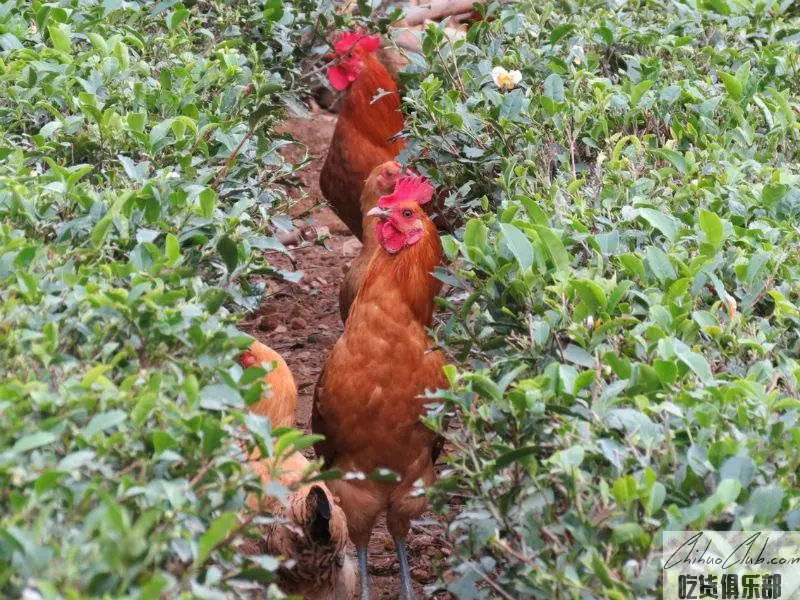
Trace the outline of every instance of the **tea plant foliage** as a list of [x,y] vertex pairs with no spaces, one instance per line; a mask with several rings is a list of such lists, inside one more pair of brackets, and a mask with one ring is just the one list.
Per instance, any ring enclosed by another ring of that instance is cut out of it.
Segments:
[[[287,164],[277,150],[291,141],[273,129],[291,110],[301,110],[301,59],[313,44],[317,6],[300,2],[146,2],[77,0],[43,1],[5,0],[0,5],[0,365],[0,596],[7,598],[244,598],[252,588],[265,591],[279,562],[271,556],[242,557],[235,544],[264,520],[245,516],[244,497],[261,489],[244,465],[236,440],[269,447],[274,435],[265,419],[244,416],[246,405],[260,397],[265,369],[251,368],[243,373],[234,358],[251,341],[234,327],[238,316],[257,305],[262,292],[252,275],[297,276],[274,271],[261,257],[261,249],[286,250],[266,232],[285,226],[286,185],[299,165]],[[282,446],[302,447],[308,440],[291,433]]]
[[[446,541],[454,548],[439,583],[461,598],[657,597],[659,534],[667,528],[800,528],[798,481],[800,194],[800,12],[790,0],[577,1],[489,3],[463,39],[449,41],[442,25],[428,25],[402,76],[410,148],[404,156],[446,192],[446,207],[461,225],[443,240],[450,266],[437,274],[451,286],[435,336],[460,364],[447,370],[452,387],[428,422],[443,431],[445,414],[458,416],[446,433],[454,452],[431,497],[447,518]],[[243,466],[239,444],[301,448],[311,441],[295,432],[276,431],[244,409],[261,395],[263,368],[239,369],[234,357],[250,340],[235,329],[236,320],[262,298],[259,275],[298,278],[270,267],[261,250],[286,251],[270,231],[291,226],[282,214],[296,168],[278,153],[290,140],[274,128],[288,113],[303,113],[301,58],[319,51],[332,16],[329,3],[275,1],[0,0],[0,575],[0,596],[30,598],[223,598],[281,594],[272,584],[277,558],[241,555],[236,545],[270,517],[247,514],[244,497],[261,489]],[[491,72],[497,65],[523,74],[513,89],[498,87]],[[357,9],[385,29],[388,19],[369,15],[376,3],[360,2]]]
[[[800,524],[798,485],[800,306],[800,144],[800,14],[792,2],[713,1],[641,2],[489,3],[489,19],[472,25],[465,38],[450,42],[442,28],[429,24],[406,75],[411,151],[419,168],[448,191],[447,208],[470,217],[443,245],[454,267],[439,276],[455,288],[445,303],[453,315],[438,328],[438,337],[467,367],[448,372],[453,387],[430,422],[441,427],[445,412],[457,413],[460,424],[446,433],[455,450],[435,492],[441,508],[463,503],[463,512],[448,511],[454,576],[448,585],[460,598],[657,597],[660,532],[665,529],[796,529]],[[498,88],[491,73],[495,66],[522,72],[522,81],[512,90]]]

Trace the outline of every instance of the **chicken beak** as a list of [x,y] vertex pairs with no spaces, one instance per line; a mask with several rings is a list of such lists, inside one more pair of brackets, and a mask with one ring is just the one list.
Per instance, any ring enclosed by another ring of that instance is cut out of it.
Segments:
[[366,216],[375,216],[385,220],[390,216],[391,212],[390,210],[382,208],[378,206],[376,206],[366,213]]

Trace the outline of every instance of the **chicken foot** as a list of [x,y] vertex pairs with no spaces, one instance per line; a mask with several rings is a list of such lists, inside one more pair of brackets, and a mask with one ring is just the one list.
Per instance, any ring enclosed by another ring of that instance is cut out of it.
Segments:
[[359,568],[361,587],[361,593],[360,600],[370,600],[370,592],[368,566],[368,546],[358,546],[357,551]]
[[399,563],[400,579],[400,600],[414,600],[411,577],[405,539],[399,537],[396,541],[396,551]]

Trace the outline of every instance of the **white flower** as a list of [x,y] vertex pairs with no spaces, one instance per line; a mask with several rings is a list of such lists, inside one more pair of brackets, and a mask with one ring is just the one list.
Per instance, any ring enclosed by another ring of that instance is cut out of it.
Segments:
[[513,89],[521,81],[522,77],[521,71],[515,70],[508,71],[502,67],[498,66],[492,69],[492,75],[494,82],[500,90],[505,90],[507,91]]
[[572,60],[575,65],[579,65],[585,62],[585,56],[584,51],[582,47],[577,45],[572,48],[570,53]]

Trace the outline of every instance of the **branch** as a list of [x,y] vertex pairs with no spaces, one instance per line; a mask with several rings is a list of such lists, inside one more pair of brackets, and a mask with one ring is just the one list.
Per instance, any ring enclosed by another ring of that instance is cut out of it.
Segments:
[[242,139],[235,149],[228,158],[222,169],[220,169],[211,186],[215,191],[227,175],[237,156],[246,141],[254,134],[257,125],[250,129]]

